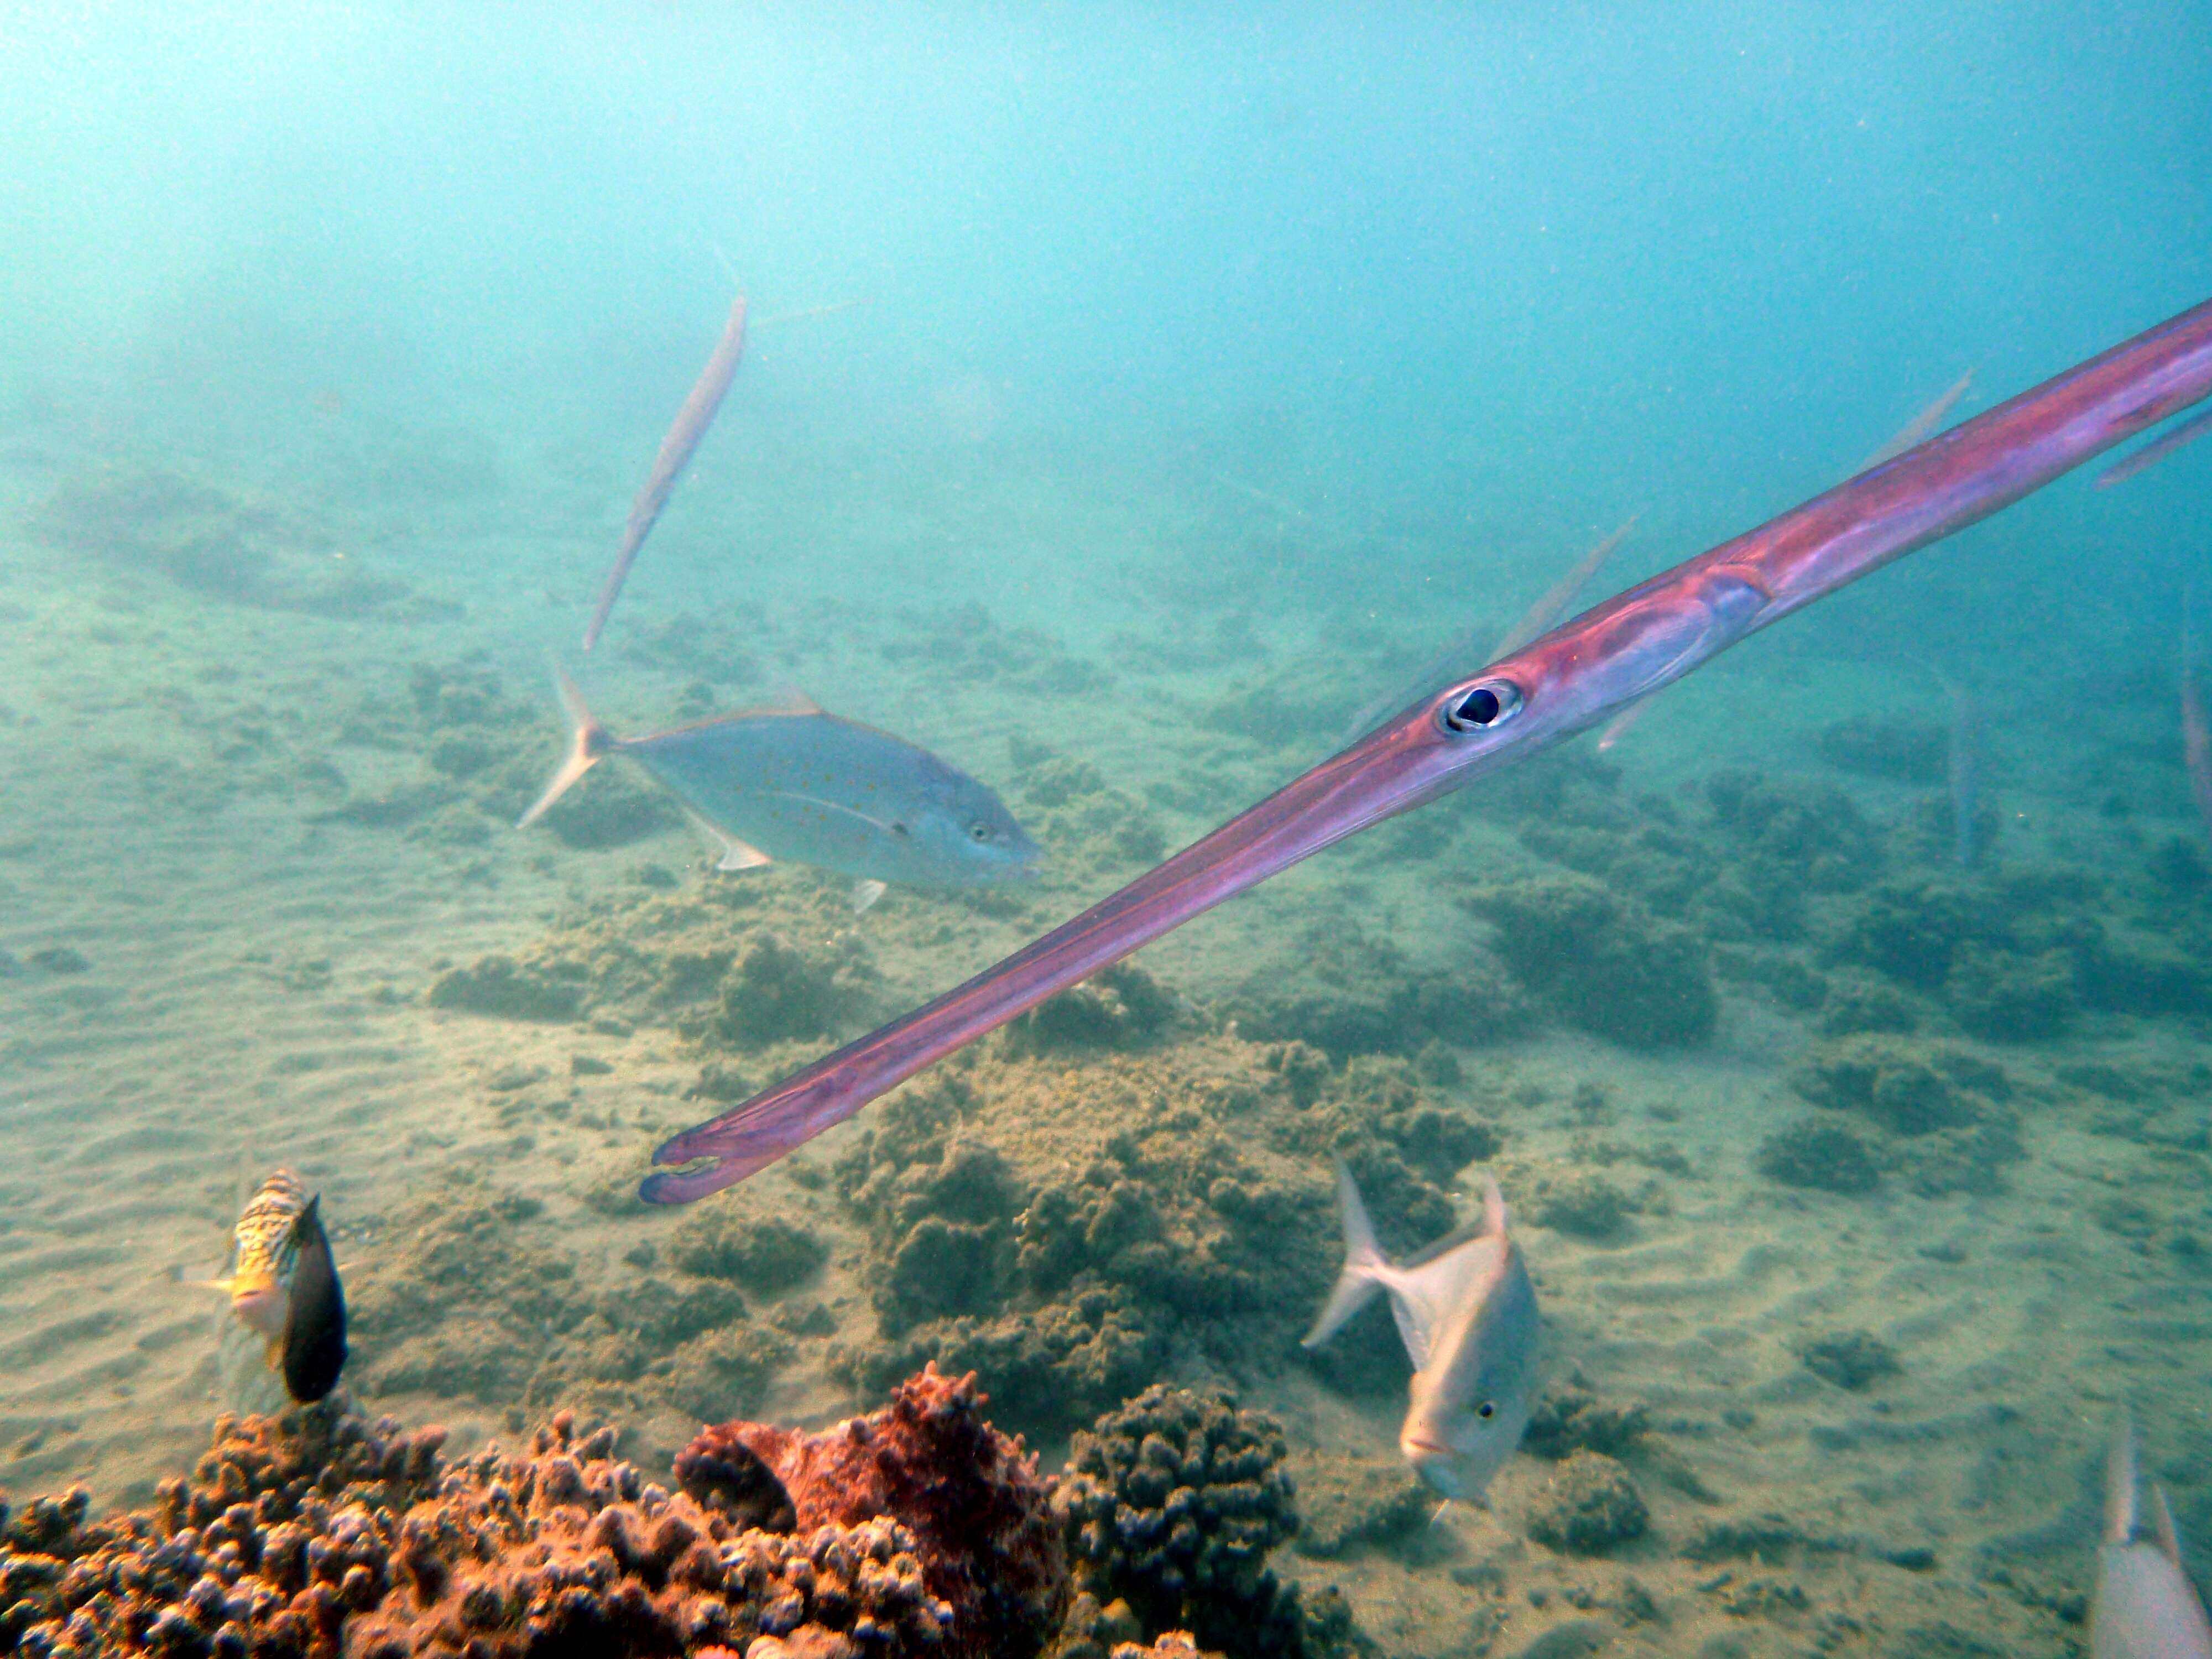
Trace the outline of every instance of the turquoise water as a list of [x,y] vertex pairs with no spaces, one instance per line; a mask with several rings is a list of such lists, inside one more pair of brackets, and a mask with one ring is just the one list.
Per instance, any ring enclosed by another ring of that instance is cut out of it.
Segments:
[[[2129,1404],[2188,1537],[2209,1531],[2212,873],[2183,765],[2179,669],[2212,444],[2106,491],[2078,475],[1744,645],[1674,690],[1601,757],[1589,739],[1329,854],[1145,951],[1139,980],[1000,1039],[757,1182],[675,1216],[629,1200],[655,1141],[990,963],[1322,758],[1352,714],[1458,635],[1496,640],[1594,543],[1636,520],[1578,605],[1668,566],[1842,479],[1967,372],[1961,419],[2212,295],[2212,8],[2173,5],[1256,9],[805,9],[0,10],[0,1487],[136,1503],[198,1449],[216,1408],[275,1402],[208,1280],[244,1199],[281,1162],[321,1191],[357,1316],[350,1383],[362,1404],[482,1438],[570,1404],[623,1423],[644,1465],[713,1415],[830,1422],[929,1356],[969,1366],[1046,1455],[1146,1382],[1229,1386],[1285,1423],[1312,1541],[1398,1474],[1404,1368],[1380,1319],[1334,1360],[1296,1347],[1335,1269],[1330,1152],[1385,1168],[1384,1244],[1403,1253],[1475,1214],[1487,1166],[1512,1202],[1544,1312],[1550,1386],[1646,1419],[1617,1455],[1650,1524],[1589,1556],[1542,1541],[1564,1463],[1533,1442],[1479,1511],[1279,1567],[1343,1588],[1382,1652],[1517,1654],[1580,1620],[1623,1653],[2077,1651],[2111,1422]],[[935,752],[996,793],[1047,852],[1041,880],[965,898],[896,889],[867,913],[802,863],[731,875],[640,769],[601,766],[546,824],[514,832],[562,743],[552,659],[623,736],[805,695]],[[736,382],[588,659],[576,645],[629,503],[739,289],[753,323]],[[1040,1277],[1034,1218],[1117,1179],[1155,1218]],[[824,1259],[785,1285],[704,1269],[715,1225],[796,1216]],[[1105,1287],[1133,1333],[1117,1359],[1052,1348],[1082,1291]],[[1845,1387],[1808,1358],[1862,1332],[1898,1367]],[[1949,775],[1966,742],[1984,856],[1959,866]],[[1856,1137],[1873,1181],[1855,1189],[1845,1155],[1769,1145],[1808,1123]],[[980,1198],[950,1197],[963,1146],[1004,1166]],[[1217,1176],[1273,1196],[1263,1225],[1208,1195]],[[1779,1516],[1767,1558],[1725,1540]]]

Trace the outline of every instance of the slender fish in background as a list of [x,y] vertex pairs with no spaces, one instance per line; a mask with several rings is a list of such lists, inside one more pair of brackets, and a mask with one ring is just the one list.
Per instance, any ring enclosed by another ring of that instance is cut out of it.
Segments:
[[1331,1296],[1303,1346],[1316,1348],[1347,1322],[1380,1289],[1388,1292],[1398,1330],[1414,1369],[1400,1444],[1402,1454],[1420,1478],[1447,1498],[1475,1500],[1516,1449],[1533,1413],[1539,1331],[1537,1304],[1522,1256],[1509,1236],[1507,1210],[1495,1180],[1486,1176],[1485,1218],[1474,1236],[1450,1237],[1400,1267],[1383,1256],[1353,1177],[1340,1158],[1335,1171],[1346,1261]]
[[1907,554],[1976,522],[2212,392],[2212,302],[2203,304],[1751,531],[1604,602],[1480,672],[1431,696],[1064,925],[921,1008],[842,1048],[729,1111],[669,1139],[653,1154],[661,1165],[714,1159],[707,1167],[650,1176],[640,1190],[650,1202],[689,1202],[766,1167],[901,1081],[1185,921],[1336,842],[1599,723],[1761,629]]
[[289,1394],[303,1405],[323,1399],[336,1386],[347,1357],[345,1305],[338,1275],[319,1214],[319,1195],[309,1196],[293,1172],[280,1168],[267,1179],[246,1206],[236,1224],[228,1272],[211,1286],[230,1294],[232,1311],[246,1327],[264,1339],[269,1368],[282,1372]]
[[1647,699],[1632,704],[1622,710],[1603,728],[1595,742],[1595,748],[1601,753],[1607,752],[1634,726],[1643,720],[1653,705],[1653,699]]
[[[1975,372],[1971,368],[1853,471],[1859,474],[1887,462],[1923,441],[1940,425],[1971,386]],[[1646,702],[1623,711],[1602,732],[1595,745],[1600,753],[1610,750],[1644,714],[1650,704]]]
[[[1537,601],[1489,652],[1492,661],[1519,649],[1551,627],[1632,529],[1641,514],[1633,516],[1590,550]],[[1384,717],[1456,676],[1459,668],[1474,656],[1474,641],[1483,629],[1477,624],[1433,656],[1395,690],[1368,702],[1346,725],[1337,741],[1346,744],[1370,732]]]
[[2212,410],[2207,410],[2175,427],[2101,472],[2095,480],[2095,488],[2103,489],[2124,482],[2158,463],[2166,456],[2212,429]]
[[1892,459],[1923,441],[1938,427],[1970,387],[1976,371],[1970,368],[1963,376],[1905,426],[1894,436],[1861,464],[1857,471],[1863,472]]
[[635,759],[698,820],[724,850],[718,868],[739,871],[783,859],[844,874],[859,881],[858,906],[865,910],[890,883],[937,889],[980,886],[1027,873],[1039,850],[991,790],[915,744],[805,704],[793,708],[746,711],[636,738],[617,738],[592,715],[565,673],[558,684],[574,726],[570,753],[517,828],[531,824],[602,757],[617,752]]
[[2191,598],[2185,596],[2180,674],[2180,720],[2185,748],[2185,761],[2193,801],[2208,836],[2212,836],[2212,727],[2209,727],[2195,673],[2193,631]]
[[600,635],[637,555],[665,506],[674,487],[711,424],[731,384],[744,351],[747,300],[741,293],[735,300],[720,341],[663,441],[648,478],[635,499],[629,515],[623,543],[605,581],[584,637],[583,649],[591,651]]
[[2107,1463],[2106,1527],[2098,1555],[2098,1575],[2091,1619],[2092,1659],[2212,1659],[2212,1625],[2186,1573],[2176,1531],[2161,1487],[2151,1488],[2151,1537],[2141,1537],[2140,1481],[2133,1431],[2124,1414]]

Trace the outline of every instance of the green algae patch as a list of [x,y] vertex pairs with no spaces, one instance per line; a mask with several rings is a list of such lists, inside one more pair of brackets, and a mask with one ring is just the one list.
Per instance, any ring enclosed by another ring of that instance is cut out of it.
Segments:
[[441,974],[430,987],[426,998],[432,1007],[492,1018],[538,1022],[560,1022],[575,1018],[583,1007],[583,989],[572,980],[535,965],[525,965],[505,955],[494,953]]
[[1009,1053],[1018,1055],[1072,1050],[1140,1048],[1162,1037],[1175,1018],[1177,1005],[1172,994],[1148,973],[1133,963],[1115,964],[1019,1017],[1007,1026],[1004,1041]]
[[1753,1161],[1759,1173],[1785,1185],[1852,1196],[1871,1192],[1881,1184],[1881,1169],[1864,1137],[1837,1124],[1806,1119],[1779,1129],[1762,1141]]
[[1685,927],[1662,921],[1642,905],[1581,878],[1559,877],[1494,887],[1462,900],[1463,907],[1496,925],[1498,953],[1523,985],[1565,1021],[1632,1049],[1661,1049],[1709,1042],[1717,1024],[1718,1001],[1703,941]]
[[[2006,1104],[2015,1091],[2004,1069],[1963,1048],[1893,1036],[1864,1034],[1814,1045],[1789,1073],[1791,1087],[1808,1102],[1832,1111],[1852,1114],[1875,1133],[1857,1137],[1860,1151],[1883,1172],[1894,1172],[1923,1195],[2001,1190],[2003,1168],[2025,1158],[2015,1113]],[[1857,1154],[1836,1138],[1801,1126],[1783,1131],[1763,1146],[1757,1163],[1762,1172],[1787,1183],[1849,1192],[1868,1190]]]
[[1650,1510],[1627,1470],[1614,1459],[1593,1450],[1577,1449],[1559,1464],[1528,1509],[1528,1535],[1546,1547],[1571,1555],[1600,1555],[1643,1536],[1649,1528]]
[[813,1229],[780,1216],[750,1214],[729,1204],[701,1211],[682,1224],[671,1244],[673,1263],[686,1273],[729,1281],[770,1296],[792,1289],[815,1277],[829,1260],[830,1248]]
[[714,1011],[695,1026],[694,1034],[744,1049],[781,1042],[811,1040],[827,1036],[861,1011],[862,998],[847,964],[790,946],[772,933],[753,936],[726,971],[718,986]]

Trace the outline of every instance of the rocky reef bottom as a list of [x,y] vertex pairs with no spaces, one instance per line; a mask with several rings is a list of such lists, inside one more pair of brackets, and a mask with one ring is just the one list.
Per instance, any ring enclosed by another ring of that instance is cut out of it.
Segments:
[[447,1456],[443,1430],[356,1415],[343,1399],[276,1418],[223,1418],[191,1476],[163,1481],[152,1509],[94,1519],[82,1488],[0,1508],[0,1651],[64,1659],[140,1653],[195,1659],[520,1659],[520,1656],[685,1656],[704,1659],[897,1659],[908,1655],[1199,1659],[1204,1650],[1170,1620],[1229,1635],[1262,1612],[1271,1653],[1354,1653],[1361,1644],[1339,1595],[1307,1601],[1265,1571],[1265,1552],[1297,1528],[1277,1430],[1227,1401],[1155,1389],[1101,1422],[1081,1474],[1064,1484],[1039,1479],[1034,1458],[986,1420],[974,1382],[927,1370],[899,1384],[886,1407],[815,1434],[738,1421],[704,1429],[660,1481],[614,1455],[619,1431],[558,1413],[520,1450]]

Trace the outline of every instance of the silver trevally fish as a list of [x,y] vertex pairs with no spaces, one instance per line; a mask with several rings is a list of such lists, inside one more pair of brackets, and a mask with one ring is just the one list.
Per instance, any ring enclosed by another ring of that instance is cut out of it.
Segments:
[[559,687],[574,726],[572,751],[518,827],[534,822],[599,759],[617,751],[635,759],[684,805],[724,849],[718,868],[738,871],[785,859],[849,876],[860,882],[861,908],[880,894],[883,883],[938,889],[979,886],[1027,873],[1040,851],[990,789],[914,744],[825,713],[812,705],[737,713],[641,738],[616,738],[592,715],[565,673]]
[[1539,1326],[1536,1300],[1521,1255],[1508,1233],[1506,1207],[1495,1180],[1485,1176],[1485,1218],[1475,1234],[1449,1237],[1401,1267],[1390,1264],[1381,1251],[1356,1183],[1340,1158],[1335,1173],[1346,1249],[1346,1265],[1304,1346],[1315,1347],[1343,1326],[1379,1288],[1388,1292],[1399,1330],[1414,1368],[1400,1449],[1419,1477],[1448,1498],[1476,1499],[1517,1447],[1533,1413]]
[[2180,1547],[2162,1490],[2154,1485],[2151,1492],[2151,1538],[2139,1538],[2139,1479],[2133,1430],[2123,1417],[2107,1465],[2106,1518],[2091,1622],[2094,1659],[2212,1659],[2212,1626],[2182,1565]]

